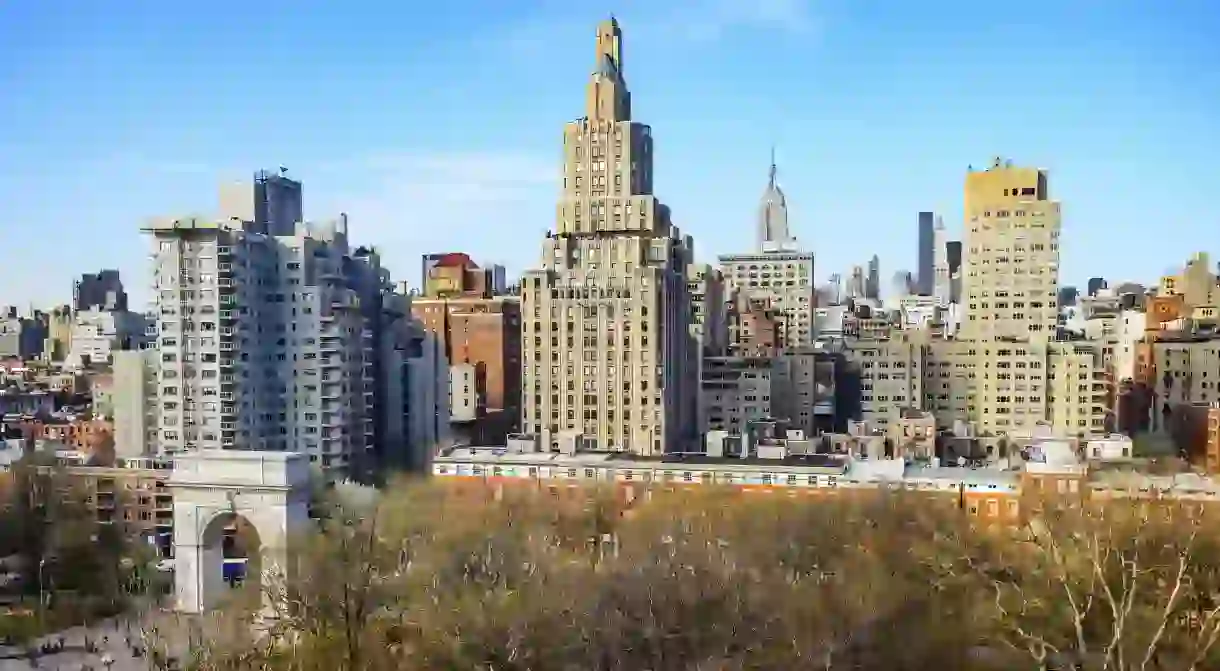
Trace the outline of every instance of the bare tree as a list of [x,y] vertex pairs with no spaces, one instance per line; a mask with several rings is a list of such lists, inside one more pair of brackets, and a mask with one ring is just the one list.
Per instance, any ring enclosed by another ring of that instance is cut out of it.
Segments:
[[633,670],[826,669],[1215,669],[1214,643],[1220,623],[1220,546],[1187,516],[1145,520],[1121,508],[1047,509],[1041,523],[1008,532],[981,531],[948,499],[908,492],[842,492],[840,497],[816,500],[780,493],[743,495],[705,486],[696,493],[658,493],[626,517],[609,492],[591,490],[585,498],[555,499],[544,492],[507,490],[499,498],[459,496],[439,485],[393,485],[370,507],[340,510],[297,547],[295,567],[276,584],[277,616],[267,634],[203,646],[200,669],[361,669]]
[[992,620],[1001,639],[1013,649],[1023,651],[1038,669],[1069,665],[1078,669],[1127,670],[1212,668],[1220,660],[1214,646],[1220,630],[1220,546],[1182,506],[1170,503],[1154,504],[1149,516],[1141,505],[1126,502],[1086,506],[1044,506],[1037,522],[1026,527],[1023,540],[1006,545],[1003,555],[972,566],[982,588],[991,590]]

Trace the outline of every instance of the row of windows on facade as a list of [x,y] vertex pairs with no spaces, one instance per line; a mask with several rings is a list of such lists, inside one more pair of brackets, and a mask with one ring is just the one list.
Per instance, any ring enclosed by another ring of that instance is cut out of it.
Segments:
[[218,281],[227,281],[232,279],[227,272],[232,270],[232,264],[227,262],[215,263],[213,258],[198,259],[198,273],[194,272],[195,266],[187,263],[179,264],[161,264],[155,272],[155,283],[157,287],[168,286],[174,286],[191,283],[214,284]]
[[770,273],[782,273],[789,276],[795,274],[806,276],[810,274],[809,264],[801,263],[786,263],[784,264],[724,264],[723,268],[727,274],[739,276],[745,275],[756,276],[760,271],[765,278]]
[[[595,175],[590,177],[588,184],[595,192],[602,190],[608,187],[607,175]],[[578,229],[582,222],[579,210],[575,210],[572,222]],[[581,188],[585,185],[581,176],[577,176],[572,181],[572,187]],[[622,187],[623,181],[621,175],[615,173],[613,184],[616,189]],[[598,224],[606,222],[604,216],[593,215],[593,223]],[[617,211],[613,215],[613,223],[621,223],[623,215]],[[564,176],[563,185],[565,189],[569,188],[569,178]],[[638,215],[641,220],[645,219],[647,213],[642,209]],[[635,181],[640,183],[644,178],[642,172]],[[565,220],[565,226],[569,223]]]
[[[585,336],[583,340],[583,346],[587,348],[612,347],[621,347],[629,350],[632,346],[631,336],[625,334],[620,344],[613,332],[606,332],[600,339],[595,336]],[[576,339],[569,335],[566,339],[566,348],[576,348]],[[648,336],[643,334],[638,343],[640,347],[649,347]],[[556,336],[551,337],[550,346],[554,348],[560,347],[560,339]],[[543,338],[536,336],[533,343],[534,347],[543,347]]]
[[198,241],[183,240],[181,239],[176,240],[160,239],[158,245],[159,251],[171,251],[177,248],[185,252],[191,252],[208,254],[214,250],[219,254],[227,254],[231,253],[231,249],[226,246],[219,246],[213,241],[208,240]]
[[[623,138],[621,128],[616,126],[612,128],[606,127],[603,132],[590,132],[587,136],[583,133],[578,133],[575,137],[575,143],[573,147],[574,156],[579,159],[583,156],[591,156],[595,158],[603,157],[607,151],[604,141],[608,142],[612,139],[616,154],[622,153]],[[638,150],[645,153],[648,147],[648,143],[640,143]],[[589,139],[589,145],[587,149],[583,146],[585,139]],[[645,138],[649,136],[645,126],[645,132],[641,137]],[[565,144],[568,136],[564,134]]]
[[[606,421],[586,417],[583,426],[584,433],[591,435],[605,435],[612,441],[617,440],[619,447],[624,450],[628,449],[631,443],[630,439],[633,434],[632,425],[625,423],[617,423],[612,418]],[[577,430],[582,428],[570,411],[565,424],[561,424],[557,413],[553,412],[550,420],[549,429],[552,434],[558,433],[562,427],[566,430]],[[640,423],[637,430],[641,434],[647,434],[657,431],[662,422],[662,416],[658,413],[653,420],[654,424]],[[541,432],[543,427],[542,418],[536,414],[532,417],[526,416],[526,425],[536,434]],[[649,422],[649,417],[642,417],[640,421]],[[614,444],[607,446],[613,451]],[[657,450],[661,441],[657,440]]]
[[[182,279],[192,279],[196,277],[194,270],[224,272],[239,269],[249,270],[253,268],[261,270],[270,270],[269,266],[257,264],[252,258],[244,257],[236,263],[227,261],[217,261],[217,257],[206,255],[199,256],[162,256],[153,273],[159,278],[171,279],[176,274]],[[289,271],[299,271],[302,265],[299,261],[283,259],[283,269]],[[268,256],[261,260],[267,261],[269,265],[279,265],[277,258]],[[326,252],[314,253],[315,258],[328,258]],[[204,282],[206,276],[201,274],[197,277]]]
[[[633,314],[633,309],[630,305],[626,305],[621,309],[624,320],[620,322],[610,321],[601,322],[594,319],[587,313],[582,321],[579,330],[576,325],[577,321],[568,321],[564,322],[552,321],[548,332],[553,334],[565,332],[569,334],[579,331],[599,332],[604,329],[608,332],[616,331],[619,325],[624,333],[632,331],[632,323],[636,325],[642,333],[648,333],[648,306],[640,306],[638,315]],[[524,331],[538,334],[543,332],[542,322],[534,321],[530,329],[530,322],[525,325]],[[604,314],[608,317],[614,318],[614,310],[609,310]],[[626,321],[638,317],[638,321]],[[563,331],[560,330],[563,323]]]
[[[1024,315],[1015,315],[1006,317],[999,315],[992,316],[986,315],[969,315],[967,321],[1000,322],[1022,322],[1025,320]],[[1053,330],[1056,326],[1037,323],[1023,325],[1025,329],[1031,332],[1046,330]],[[1021,327],[1020,323],[1008,325],[1011,328]]]
[[[588,248],[574,247],[570,249],[563,246],[557,246],[554,251],[554,257],[557,263],[569,259],[576,264],[587,265],[589,270],[597,270],[601,261],[607,261],[607,268],[611,270],[617,270],[621,260],[623,273],[632,273],[636,267],[632,259],[636,258],[634,253],[619,254],[617,260],[613,254],[600,254],[598,248]],[[648,254],[646,263],[639,266],[660,265],[666,263],[668,250],[662,245],[650,245],[647,250]],[[637,279],[641,286],[647,286],[647,276]],[[574,289],[582,292],[588,288]],[[562,289],[553,287],[553,291]],[[578,227],[581,222],[576,221]]]
[[[284,394],[288,393],[288,386],[280,382],[278,372],[274,370],[265,370],[264,389],[277,393]],[[225,400],[232,399],[233,395],[230,391],[218,393],[218,388],[211,386],[204,386],[197,389],[190,389],[191,393],[198,391],[204,396],[218,396]],[[162,388],[161,393],[166,396],[176,396],[179,392],[179,387],[170,385]],[[294,391],[317,392],[317,385],[311,384],[305,384],[298,386],[294,385]],[[295,374],[307,377],[317,377],[317,370],[313,369],[295,370]],[[178,378],[177,372],[171,369],[161,370],[163,379],[169,380]],[[216,379],[216,370],[203,369],[201,377],[205,379]],[[329,375],[329,371],[323,371],[322,382],[330,382],[333,378]],[[250,370],[242,370],[240,374],[243,380],[250,380]],[[193,370],[191,375],[185,375],[187,385],[192,385],[194,377]],[[230,383],[236,381],[227,375],[221,378],[222,383]],[[345,387],[340,391],[350,391],[350,388]]]
[[[548,311],[552,321],[552,328],[558,328],[558,319],[561,313],[566,317],[570,329],[578,316],[586,320],[596,319],[600,316],[608,318],[613,318],[619,315],[625,318],[633,318],[636,314],[635,305],[631,303],[604,302],[593,305],[567,306],[562,311],[558,305],[552,305]],[[542,318],[543,309],[536,305],[533,311],[533,318],[537,320]],[[639,305],[639,317],[648,317],[648,305]],[[540,330],[540,323],[534,322],[535,331]]]
[[[1037,276],[1053,274],[1057,267],[1055,262],[1038,259],[1014,258],[1004,257],[988,258],[974,258],[970,263],[971,271],[968,276],[973,277],[997,274],[1003,272],[1008,272],[1030,276]],[[1006,265],[1003,269],[984,267],[994,265]],[[1031,267],[1027,264],[1045,264]],[[1013,265],[1017,267],[1007,267]]]
[[[586,378],[611,378],[620,377],[624,380],[630,379],[630,368],[624,365],[621,369],[621,376],[615,376],[619,368],[611,363],[603,361],[607,367],[595,366],[582,366],[582,372]],[[644,365],[639,367],[639,384],[646,384],[646,380],[652,377],[653,366]],[[543,368],[535,366],[531,370],[536,389],[539,385],[539,381],[542,377]],[[569,385],[573,384],[570,378],[576,373],[574,365],[567,365],[564,371],[569,380]],[[560,366],[551,366],[550,371],[552,378],[558,378],[560,371]],[[656,366],[655,369],[658,380],[663,379],[664,371],[663,366]]]
[[[632,297],[629,289],[625,287],[621,289],[612,289],[604,293],[586,288],[550,288],[549,297],[553,300],[593,300],[614,301],[622,299],[628,299]],[[647,276],[640,276],[635,283],[642,289],[646,289],[650,286]],[[544,295],[542,291],[536,288],[533,292],[526,292],[526,298],[536,299]],[[622,296],[614,295],[619,291],[625,292]],[[644,296],[637,296],[637,298],[646,298],[646,291]],[[614,303],[603,303],[600,305],[611,305]]]
[[250,284],[270,284],[279,273],[289,273],[300,270],[300,262],[286,262],[282,268],[274,258],[264,258],[260,259],[244,258],[234,262],[216,262],[212,256],[193,258],[176,258],[161,262],[154,270],[155,281],[164,285],[195,283],[213,283],[217,281],[242,280]]
[[[1033,218],[1045,216],[1044,210],[1029,210],[1019,209],[1013,210],[999,209],[994,212],[995,218],[1006,218],[1011,216],[1024,217],[1028,216]],[[993,212],[988,210],[984,210],[982,217],[993,217]],[[978,214],[971,217],[971,221],[978,221]],[[1057,204],[1054,209],[1058,211]]]
[[[613,351],[585,350],[580,359],[586,363],[593,363],[600,362],[612,365],[611,359],[615,358]],[[633,358],[638,358],[642,364],[651,359],[654,354],[653,350],[623,350],[621,358],[624,364],[630,363]],[[536,364],[541,363],[542,359],[541,351],[533,351],[533,357],[526,353],[526,359],[531,360]],[[562,359],[570,363],[576,360],[575,355],[569,350]],[[551,363],[559,363],[561,359],[559,353],[552,351],[550,359]],[[633,351],[638,353],[638,357],[632,357]]]
[[[757,481],[764,485],[777,484],[796,485],[801,482],[811,486],[822,486],[834,488],[841,484],[851,486],[876,483],[838,476],[761,473],[756,474],[714,473],[709,471],[695,472],[688,471],[680,472],[668,471],[658,472],[615,469],[615,473],[597,472],[601,469],[585,468],[569,468],[557,474],[552,470],[552,477],[565,477],[569,479],[613,479],[617,476],[624,481],[650,482],[654,480],[665,482],[710,482],[714,480],[727,484],[739,483],[747,484],[751,481]],[[474,477],[489,474],[494,477],[513,476],[517,469],[510,467],[472,465],[469,470]],[[939,483],[917,482],[889,486],[913,490],[943,489],[948,492],[958,493],[958,483],[950,483],[949,488]],[[964,485],[970,490],[988,492],[1003,490],[1015,493],[1013,486],[988,483]],[[1058,488],[1060,493],[1078,493],[1079,482],[1060,479]],[[437,475],[461,474],[463,468],[440,464],[433,469]],[[526,471],[528,478],[540,478],[540,467],[527,467]],[[998,500],[992,498],[989,503],[992,510],[998,510]],[[1010,510],[1016,511],[1018,501],[1007,501]],[[976,514],[978,501],[973,501],[971,512]]]
[[[570,380],[568,386],[568,394],[562,396],[558,393],[552,393],[549,398],[552,405],[559,405],[561,398],[565,399],[568,405],[574,406],[578,398],[582,399],[585,405],[597,406],[603,397],[611,405],[616,399],[622,401],[623,405],[636,405],[630,401],[630,394],[637,393],[640,398],[640,402],[647,405],[649,397],[646,380],[637,386],[627,383],[623,384],[621,400],[610,392],[606,394],[590,393],[596,390],[586,383],[583,395],[574,394],[574,386]],[[655,394],[651,397],[656,405],[660,405],[662,396],[658,389]],[[544,396],[536,392],[533,396],[534,403],[542,405]],[[525,399],[529,400],[528,394]]]
[[725,397],[719,394],[710,397],[705,394],[702,400],[718,403],[722,403],[726,401],[734,402],[738,400],[743,400],[747,402],[769,402],[771,397],[767,394],[756,394],[734,395],[726,399]]
[[[616,415],[616,408],[612,407],[608,409],[604,417],[608,425],[605,429],[610,433],[626,434],[631,430],[627,425],[632,419],[631,407],[617,408],[621,411],[621,415]],[[662,414],[659,409],[650,412],[645,408],[640,410],[638,421],[645,422],[652,421],[660,424]],[[583,413],[583,419],[587,422],[594,422],[603,419],[598,410],[598,406],[585,406]],[[531,417],[536,422],[541,422],[543,414],[541,408],[533,407],[526,410],[527,416]],[[550,417],[553,422],[559,421],[562,412],[557,408],[552,408]],[[566,411],[566,419],[570,422],[576,420],[576,410],[569,407]],[[645,432],[648,428],[648,424],[640,424],[640,430]],[[620,430],[613,430],[617,425]],[[619,425],[620,420],[623,424]]]
[[[210,259],[210,255],[214,250],[216,255],[225,256],[233,254],[234,250],[232,246],[219,244],[212,240],[202,240],[194,241],[178,238],[174,239],[160,239],[158,246],[160,251],[167,251],[178,250],[184,252],[197,254],[196,258],[203,260]],[[242,245],[238,245],[239,249],[244,247],[255,250],[266,249],[260,245],[250,243],[261,242],[262,238],[252,236],[240,238]],[[315,257],[330,257],[330,248],[325,246],[317,246],[312,250]],[[285,247],[287,255],[299,255],[303,249],[300,245],[290,244]],[[185,261],[192,257],[184,257]]]
[[[1037,413],[1030,413],[1031,417],[1024,419],[1016,420],[1012,420],[1004,418],[996,418],[989,420],[997,426],[1018,426],[1026,424],[1035,423],[1041,421]],[[1080,428],[1097,428],[1104,427],[1104,419],[1095,419],[1089,420],[1078,420],[1075,425]],[[1071,420],[1064,421],[1062,426],[1071,426]],[[1008,409],[1004,409],[1006,413]]]
[[[629,380],[622,382],[622,390],[625,397],[633,392],[642,395],[647,395],[649,388],[649,383],[647,379],[643,379],[635,383]],[[598,385],[595,380],[587,379],[582,383],[582,388],[586,394],[598,391]],[[568,392],[573,392],[576,388],[575,381],[569,377],[566,383],[566,388]],[[540,393],[540,383],[535,379],[534,387],[536,395]],[[540,377],[540,370],[534,369],[535,378]],[[523,380],[522,385],[523,392],[525,391],[528,383]],[[623,377],[628,377],[625,367]],[[643,372],[646,369],[640,368]],[[557,370],[557,366],[553,370]]]
[[[201,410],[205,412],[216,412],[231,413],[236,412],[236,406],[231,403],[219,404],[213,401],[198,402],[189,396],[182,400],[181,406],[183,410],[190,412]],[[288,393],[287,385],[271,385],[266,389],[281,396],[276,399],[280,407],[287,408],[287,404],[282,396]],[[293,385],[294,395],[318,393],[318,386],[313,384]],[[336,399],[326,399],[321,404],[321,410],[330,411],[342,409],[342,404]],[[307,407],[314,407],[316,402],[307,397],[294,396],[293,407],[299,410],[303,404]],[[178,393],[178,387],[168,386],[162,389],[162,397],[175,397]],[[176,411],[179,407],[179,402],[167,399],[162,405],[163,410]],[[203,388],[203,396],[223,396],[211,388]],[[233,393],[225,393],[225,400],[233,401]],[[351,393],[350,388],[344,387],[341,391]],[[243,402],[242,408],[251,407]]]
[[[980,246],[973,246],[969,248],[969,254],[976,255],[981,252],[986,253],[1019,253],[1027,251],[1047,251],[1047,244],[1043,243],[1031,243],[1028,248],[1020,244],[994,248],[986,245]],[[1049,247],[1051,251],[1058,251],[1058,247],[1057,243],[1051,243]]]
[[[765,281],[761,282],[757,280],[752,279],[744,283],[744,284],[750,287],[758,288],[781,287],[786,287],[807,286],[807,282],[797,282],[793,280],[781,281]],[[808,302],[807,299],[802,299],[803,302]]]

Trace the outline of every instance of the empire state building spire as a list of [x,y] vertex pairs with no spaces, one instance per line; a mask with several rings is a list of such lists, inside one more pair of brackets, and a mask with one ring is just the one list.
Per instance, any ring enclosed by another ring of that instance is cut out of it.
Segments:
[[772,148],[768,183],[760,202],[757,226],[757,242],[759,251],[777,251],[789,246],[793,242],[789,236],[786,197],[777,183],[777,169],[774,148]]

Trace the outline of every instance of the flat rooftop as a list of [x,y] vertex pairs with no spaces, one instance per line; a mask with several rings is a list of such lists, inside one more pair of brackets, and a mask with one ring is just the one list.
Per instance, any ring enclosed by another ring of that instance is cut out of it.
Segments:
[[711,457],[701,454],[676,454],[648,457],[619,453],[581,452],[569,455],[553,452],[513,453],[502,447],[454,447],[433,460],[438,464],[471,463],[484,465],[549,466],[560,468],[599,467],[621,469],[641,468],[774,474],[813,475],[841,478],[848,482],[885,482],[919,484],[954,483],[977,489],[1018,490],[1024,473],[1085,476],[1089,487],[1096,491],[1158,492],[1220,499],[1220,481],[1197,473],[1154,474],[1135,468],[1089,468],[1083,464],[1057,465],[1017,462],[1011,467],[989,466],[943,466],[920,462],[908,463],[891,459],[859,459],[840,454],[790,455],[781,459],[722,457]]

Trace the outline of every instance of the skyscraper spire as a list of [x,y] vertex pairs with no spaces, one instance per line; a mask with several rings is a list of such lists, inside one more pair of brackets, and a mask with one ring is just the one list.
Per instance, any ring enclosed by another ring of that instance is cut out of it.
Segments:
[[786,197],[777,182],[777,169],[774,146],[772,146],[768,182],[760,203],[757,225],[757,246],[760,251],[776,251],[790,244],[791,240],[788,231]]
[[590,120],[607,121],[613,122],[630,120],[630,95],[625,81],[623,69],[623,44],[622,32],[616,20],[612,16],[598,25],[596,40],[596,64],[588,89],[586,101],[586,115]]

